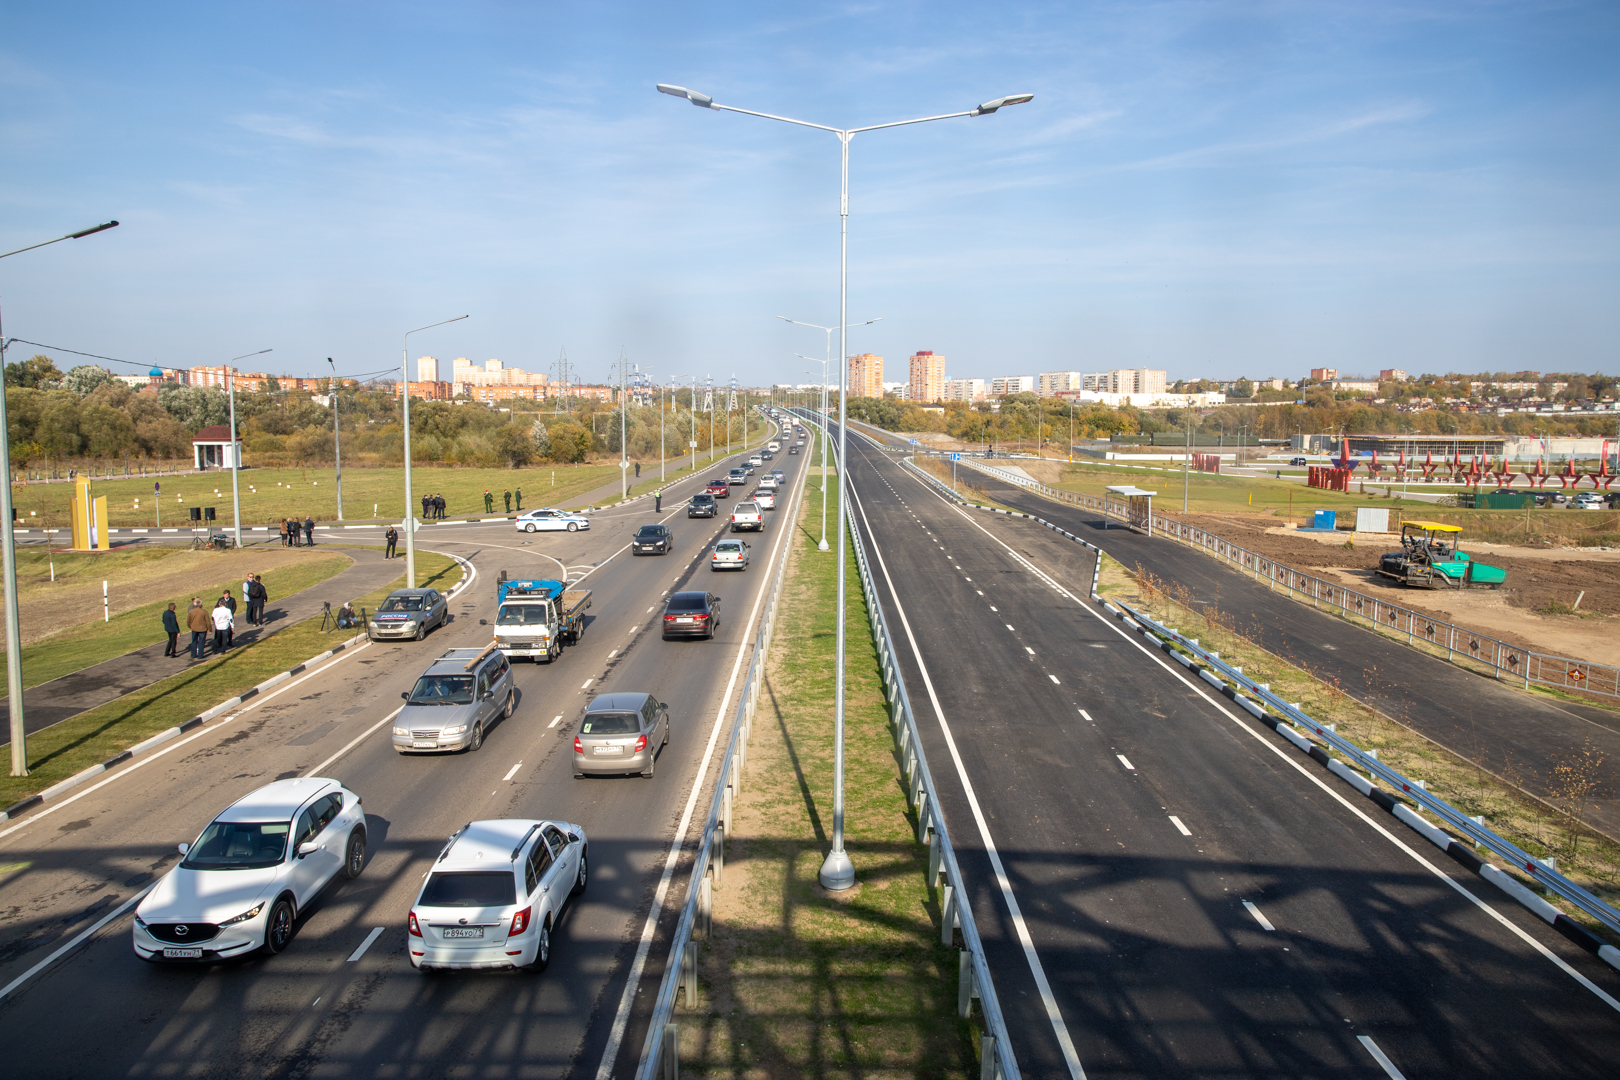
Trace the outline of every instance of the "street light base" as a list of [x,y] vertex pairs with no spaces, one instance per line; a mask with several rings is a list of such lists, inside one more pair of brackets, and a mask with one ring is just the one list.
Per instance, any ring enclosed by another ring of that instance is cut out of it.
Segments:
[[847,853],[842,850],[836,850],[828,853],[819,873],[819,880],[822,887],[829,891],[842,891],[851,888],[855,883],[855,875],[853,865]]
[[818,542],[818,550],[822,552],[826,552],[830,550],[830,546],[826,538],[824,537]]

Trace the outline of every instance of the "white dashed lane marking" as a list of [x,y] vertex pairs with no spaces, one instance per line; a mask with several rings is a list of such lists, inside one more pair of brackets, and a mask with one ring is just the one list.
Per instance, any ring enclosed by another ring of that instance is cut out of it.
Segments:
[[1188,837],[1192,835],[1190,831],[1176,815],[1170,815],[1169,819],[1181,834]]
[[[1134,771],[1134,766],[1123,754],[1117,754],[1116,756],[1123,766],[1128,770]],[[1085,715],[1083,709],[1081,715]]]
[[1263,914],[1254,903],[1244,900],[1242,904],[1264,930],[1269,931],[1275,931],[1275,927]]
[[514,764],[507,774],[503,778],[503,782],[510,781],[520,769],[522,765],[521,760],[518,763]]
[[359,961],[372,944],[385,932],[385,927],[379,926],[373,928],[353,953],[347,958],[347,962],[355,962]]
[[562,718],[561,713],[548,724],[548,728],[553,728],[559,723]]

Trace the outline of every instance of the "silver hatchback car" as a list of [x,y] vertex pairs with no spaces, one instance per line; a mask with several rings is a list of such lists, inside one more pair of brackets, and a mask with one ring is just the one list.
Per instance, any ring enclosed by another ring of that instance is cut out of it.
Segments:
[[657,755],[669,740],[669,707],[646,693],[619,692],[599,695],[589,705],[574,741],[574,777],[580,778],[588,774],[638,774],[647,778],[654,777]]
[[489,727],[512,715],[515,707],[515,686],[507,657],[492,646],[484,649],[468,648],[451,649],[433,662],[417,681],[413,689],[400,695],[406,702],[394,721],[392,744],[398,753],[479,750]]

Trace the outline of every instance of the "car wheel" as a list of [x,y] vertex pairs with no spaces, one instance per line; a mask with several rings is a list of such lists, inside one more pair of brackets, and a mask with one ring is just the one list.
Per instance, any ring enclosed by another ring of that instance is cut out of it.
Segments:
[[510,719],[515,709],[515,690],[509,693],[507,702],[502,714],[503,719]]
[[418,623],[415,635],[414,640],[419,642],[425,639],[426,633],[426,625],[425,621]]
[[656,762],[656,753],[648,761],[647,767],[641,771],[640,776],[647,779],[651,779],[655,776]]
[[529,966],[529,970],[537,973],[545,970],[550,963],[551,941],[551,927],[549,919],[542,926],[539,931],[538,945],[534,962]]
[[572,532],[577,532],[579,527],[577,522],[569,522],[567,531]]
[[469,752],[476,752],[481,748],[484,736],[483,728],[481,723],[477,723],[474,727],[470,741],[467,748]]
[[526,525],[525,530],[526,533],[532,534],[536,532],[536,526],[532,521]]
[[344,868],[345,875],[351,880],[357,878],[363,870],[365,860],[366,844],[365,832],[363,828],[357,828],[351,832],[347,847]]
[[291,901],[284,897],[276,901],[267,920],[263,951],[270,955],[280,954],[291,941],[295,919],[295,912]]
[[576,896],[581,894],[586,890],[588,879],[588,848],[581,852],[578,871],[575,883],[570,894]]

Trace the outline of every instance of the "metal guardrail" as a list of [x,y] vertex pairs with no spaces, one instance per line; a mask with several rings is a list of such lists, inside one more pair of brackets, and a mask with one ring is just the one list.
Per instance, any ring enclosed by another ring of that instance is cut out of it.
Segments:
[[672,1019],[679,990],[685,989],[687,1007],[697,1006],[697,934],[707,937],[712,925],[712,891],[720,885],[723,874],[725,840],[733,831],[733,805],[742,785],[750,736],[764,677],[764,667],[774,628],[790,552],[784,549],[781,565],[777,567],[755,641],[747,674],[735,711],[714,792],[691,869],[685,898],[667,954],[675,960],[666,965],[636,1073],[637,1080],[657,1080],[661,1073],[669,1080],[678,1076],[678,1026]]
[[[1476,845],[1491,850],[1615,932],[1620,933],[1620,912],[1559,873],[1553,866],[1538,859],[1428,791],[1420,784],[1380,761],[1375,754],[1364,751],[1336,732],[1332,726],[1320,723],[1301,710],[1297,704],[1284,701],[1265,684],[1252,681],[1239,667],[1222,660],[1217,652],[1117,600],[1110,601],[1151,632],[1197,658],[1243,692],[1256,696],[1296,725],[1300,725],[1358,767],[1414,800],[1422,809],[1433,813]],[[1253,713],[1256,707],[1238,695],[1238,702]]]
[[[1527,649],[1309,574],[1243,548],[1194,526],[1154,513],[1149,533],[1176,540],[1215,556],[1263,581],[1284,587],[1297,599],[1309,599],[1313,607],[1329,609],[1346,617],[1359,617],[1386,631],[1406,635],[1409,645],[1444,649],[1447,660],[1467,662],[1488,669],[1494,678],[1518,681],[1527,689],[1532,685],[1582,692],[1607,697],[1620,697],[1620,667],[1546,654]],[[1051,499],[1123,519],[1124,505],[1094,496],[1060,490],[965,457],[961,463]]]
[[[893,642],[851,503],[840,510],[850,533],[894,731],[896,749],[904,771],[908,802],[917,812],[918,841],[929,846],[928,887],[941,889],[941,941],[947,945],[955,942],[955,930],[960,929],[964,946],[958,962],[958,1016],[969,1018],[973,999],[977,997],[986,1031],[981,1035],[981,1076],[986,1080],[1019,1080],[1021,1074],[1013,1052],[986,955],[967,896],[964,879],[951,842]],[[814,423],[818,418],[812,412],[808,418]]]

